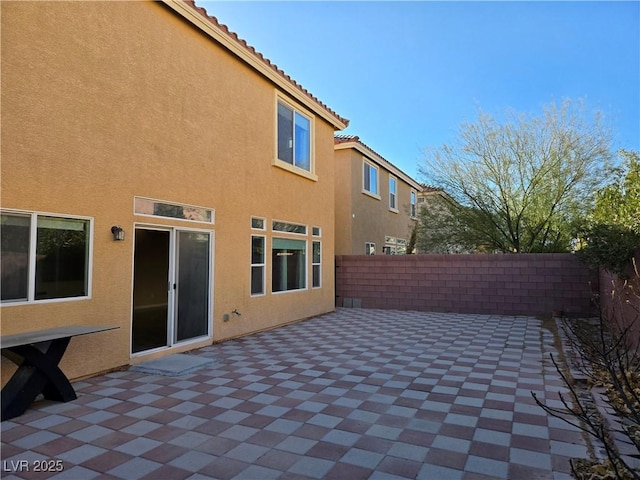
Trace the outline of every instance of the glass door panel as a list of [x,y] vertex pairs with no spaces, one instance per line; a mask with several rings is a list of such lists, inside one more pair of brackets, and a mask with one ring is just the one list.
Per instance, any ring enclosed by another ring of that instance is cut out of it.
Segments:
[[177,342],[208,335],[210,291],[210,267],[211,237],[210,233],[189,231],[177,231],[176,279],[176,320],[175,337]]
[[168,309],[169,302],[168,287],[169,275],[170,231],[164,230],[136,229],[135,234],[134,257],[134,282],[132,332],[132,349],[134,353],[168,345]]

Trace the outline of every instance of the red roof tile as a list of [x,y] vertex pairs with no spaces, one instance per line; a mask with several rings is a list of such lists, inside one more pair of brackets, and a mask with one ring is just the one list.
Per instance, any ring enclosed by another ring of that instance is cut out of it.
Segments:
[[425,184],[421,184],[423,193],[424,192],[444,192],[444,189],[441,187],[436,186],[432,185]]
[[197,6],[195,0],[181,0],[186,4],[190,6],[215,27],[224,32],[227,36],[245,49],[264,64],[275,72],[319,106],[323,109],[346,125],[348,125],[349,120],[339,115],[307,90],[299,84],[288,75],[260,53],[252,46],[234,32],[230,30],[226,25],[219,22],[216,17],[209,15],[205,8]]
[[409,175],[404,172],[377,152],[360,140],[359,136],[353,135],[339,135],[334,135],[334,145],[337,145],[349,143],[356,143],[363,149],[369,152],[379,159],[380,164],[390,171],[395,171],[399,174],[404,177],[407,183],[414,183],[417,188],[423,186],[415,180]]

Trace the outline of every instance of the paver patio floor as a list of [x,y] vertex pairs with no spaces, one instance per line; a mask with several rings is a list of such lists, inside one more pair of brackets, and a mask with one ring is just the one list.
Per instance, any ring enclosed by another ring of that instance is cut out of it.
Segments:
[[[559,406],[558,391],[566,391],[548,355],[557,354],[552,333],[542,327],[542,321],[531,317],[450,314],[340,308],[336,312],[284,327],[200,349],[191,353],[219,361],[183,377],[169,377],[122,371],[98,376],[73,384],[80,398],[70,403],[37,402],[24,416],[2,423],[3,478],[8,479],[208,479],[433,479],[571,479],[569,457],[587,457],[587,449],[581,433],[562,421],[549,416],[533,401],[531,390],[552,406]],[[35,473],[36,460],[61,460],[62,472]]]

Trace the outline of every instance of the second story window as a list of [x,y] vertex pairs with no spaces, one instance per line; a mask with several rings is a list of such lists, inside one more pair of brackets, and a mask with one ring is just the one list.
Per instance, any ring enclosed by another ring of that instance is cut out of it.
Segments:
[[378,196],[378,169],[374,166],[364,161],[363,174],[363,190],[368,193]]
[[410,209],[410,215],[413,219],[417,217],[416,198],[417,195],[415,191],[411,191],[410,196],[410,202],[411,200]]
[[397,212],[397,180],[393,177],[389,177],[389,209]]
[[281,101],[278,101],[277,142],[277,147],[278,159],[300,169],[311,172],[311,119]]

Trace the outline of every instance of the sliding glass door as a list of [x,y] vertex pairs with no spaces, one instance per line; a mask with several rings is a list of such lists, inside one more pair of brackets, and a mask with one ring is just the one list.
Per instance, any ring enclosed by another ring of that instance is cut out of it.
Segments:
[[140,227],[135,230],[134,259],[134,282],[132,328],[132,352],[137,353],[164,347],[208,335],[211,315],[211,272],[212,232],[208,232],[165,228]]
[[178,240],[176,272],[177,281],[176,286],[176,324],[175,337],[176,342],[207,335],[208,331],[210,284],[209,278],[210,274],[210,234],[200,232],[178,231]]

